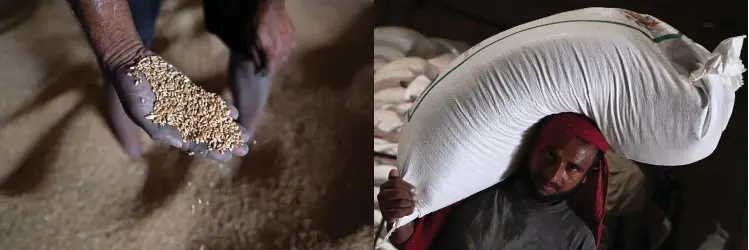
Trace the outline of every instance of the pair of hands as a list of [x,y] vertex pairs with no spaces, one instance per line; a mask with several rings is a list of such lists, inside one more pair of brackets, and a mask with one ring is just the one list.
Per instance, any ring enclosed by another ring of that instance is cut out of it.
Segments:
[[[155,96],[148,81],[142,76],[131,76],[127,74],[137,58],[155,54],[143,48],[136,49],[123,66],[111,70],[113,85],[125,112],[132,121],[141,128],[154,140],[166,143],[211,160],[220,161],[230,160],[232,156],[245,156],[249,150],[248,142],[252,136],[244,127],[240,126],[244,144],[228,152],[221,152],[214,150],[208,150],[205,143],[200,144],[188,141],[183,141],[183,136],[177,129],[171,126],[161,126],[144,118],[153,111]],[[255,58],[249,59],[258,64],[262,64],[268,73],[273,74],[288,58],[295,44],[294,28],[282,1],[265,1],[259,12],[257,30],[251,30],[245,32],[255,32],[258,38],[258,44],[250,44],[257,53]],[[232,119],[237,120],[239,113],[236,107],[228,104]],[[136,79],[140,84],[136,85]]]
[[377,197],[379,206],[384,218],[387,222],[388,230],[392,227],[396,219],[404,217],[414,212],[416,201],[415,190],[414,186],[400,178],[396,169],[392,169],[389,174],[388,181],[384,182],[380,187],[380,191]]

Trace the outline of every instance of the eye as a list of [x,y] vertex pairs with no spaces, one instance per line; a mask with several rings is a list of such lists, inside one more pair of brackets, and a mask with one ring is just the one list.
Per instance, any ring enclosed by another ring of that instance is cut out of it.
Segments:
[[580,167],[577,166],[573,164],[568,164],[567,166],[567,170],[573,172],[579,172],[581,171]]
[[549,148],[549,149],[546,150],[545,155],[548,159],[555,159],[556,157],[556,156],[553,150]]

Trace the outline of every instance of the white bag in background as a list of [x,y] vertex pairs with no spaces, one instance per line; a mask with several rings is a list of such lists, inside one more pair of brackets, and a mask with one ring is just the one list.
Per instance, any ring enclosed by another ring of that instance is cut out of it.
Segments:
[[731,115],[736,91],[743,83],[741,77],[744,68],[739,56],[744,36],[726,39],[711,53],[666,24],[652,17],[619,9],[603,8],[589,8],[559,14],[521,25],[489,38],[462,54],[429,85],[424,93],[412,106],[399,141],[398,163],[405,181],[415,185],[420,198],[414,213],[397,221],[395,228],[472,195],[501,181],[511,173],[509,166],[519,147],[523,136],[533,125],[546,116],[563,112],[573,112],[586,115],[597,123],[615,153],[636,161],[658,165],[684,165],[703,159],[713,152]]

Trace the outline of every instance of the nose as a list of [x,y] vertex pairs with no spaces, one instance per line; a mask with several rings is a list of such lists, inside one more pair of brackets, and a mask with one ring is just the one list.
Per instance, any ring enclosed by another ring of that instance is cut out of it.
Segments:
[[564,171],[567,164],[567,163],[563,161],[560,161],[547,167],[545,174],[548,180],[553,183],[558,184],[562,184],[563,178],[564,180],[565,171]]

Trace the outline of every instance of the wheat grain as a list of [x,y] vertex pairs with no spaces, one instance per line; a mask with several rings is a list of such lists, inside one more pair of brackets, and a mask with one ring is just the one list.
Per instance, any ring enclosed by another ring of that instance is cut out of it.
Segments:
[[[152,112],[145,118],[159,125],[170,125],[174,127],[183,135],[183,139],[198,143],[205,143],[210,150],[226,151],[236,148],[243,143],[238,125],[229,115],[230,111],[225,101],[217,94],[208,92],[195,84],[186,76],[177,70],[171,65],[158,56],[147,56],[139,59],[128,74],[138,76],[143,75],[150,84],[156,97]],[[136,79],[135,86],[140,82]]]

